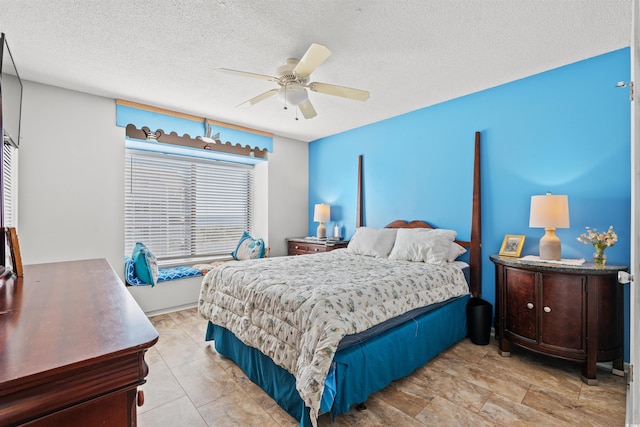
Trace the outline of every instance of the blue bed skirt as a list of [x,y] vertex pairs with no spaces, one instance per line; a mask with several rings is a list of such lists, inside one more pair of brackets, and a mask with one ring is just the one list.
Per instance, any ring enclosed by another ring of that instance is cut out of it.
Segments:
[[[408,321],[364,342],[340,351],[334,356],[335,380],[330,387],[335,387],[335,398],[325,389],[323,400],[324,412],[328,412],[328,406],[334,418],[337,414],[348,412],[353,404],[364,403],[370,395],[388,386],[392,381],[405,377],[466,336],[466,306],[470,294],[456,299],[413,320]],[[294,376],[276,364],[257,349],[247,346],[226,329],[209,323],[206,334],[206,341],[214,340],[216,350],[236,363],[254,383],[258,385],[277,402],[279,406],[300,422],[301,427],[311,427],[309,412],[296,389]],[[326,404],[332,400],[334,405]]]

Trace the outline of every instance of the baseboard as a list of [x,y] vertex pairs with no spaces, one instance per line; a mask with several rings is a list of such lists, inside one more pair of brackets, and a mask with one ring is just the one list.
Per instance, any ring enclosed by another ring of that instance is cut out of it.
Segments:
[[150,316],[172,312],[196,306],[198,302],[203,276],[196,276],[175,280],[160,282],[153,287],[149,286],[127,286],[127,288],[138,304],[146,315]]
[[193,308],[197,307],[197,303],[190,303],[192,304],[187,304],[179,306],[165,308],[153,311],[145,312],[146,316],[149,317],[157,316],[159,315],[171,313],[179,311]]
[[[600,368],[611,371],[613,370],[613,363],[614,362],[611,361],[607,362],[597,362],[597,367]],[[627,362],[623,362],[623,369],[625,374],[628,374],[629,370],[629,363]]]

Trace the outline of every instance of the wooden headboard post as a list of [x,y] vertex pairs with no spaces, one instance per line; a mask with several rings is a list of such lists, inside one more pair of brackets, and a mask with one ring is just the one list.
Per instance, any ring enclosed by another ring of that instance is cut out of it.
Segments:
[[475,132],[474,162],[473,188],[472,209],[471,239],[470,246],[470,273],[471,291],[474,297],[480,297],[482,288],[481,283],[482,279],[481,234],[481,181],[480,142],[480,132]]
[[362,227],[364,225],[363,204],[363,181],[362,183],[363,171],[362,169],[363,165],[363,156],[359,154],[358,163],[358,178],[357,201],[356,224],[356,228]]

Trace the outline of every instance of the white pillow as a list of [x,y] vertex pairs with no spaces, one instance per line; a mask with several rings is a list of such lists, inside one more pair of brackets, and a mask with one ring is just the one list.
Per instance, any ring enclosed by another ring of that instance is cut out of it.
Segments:
[[432,264],[442,264],[447,263],[451,244],[455,238],[456,233],[452,230],[434,229],[399,229],[396,236],[396,240],[393,249],[389,255],[389,259],[414,261],[415,262],[424,262]]
[[375,228],[361,227],[356,230],[347,247],[347,251],[352,254],[386,258],[389,254],[394,244],[396,236],[397,229],[387,228]]
[[417,231],[422,231],[431,233],[434,235],[440,235],[445,237],[452,242],[454,241],[458,233],[454,230],[446,229],[426,229],[422,228],[424,229],[413,229]]
[[450,245],[447,260],[449,262],[453,262],[459,257],[467,252],[467,250],[462,246],[457,243],[451,241]]
[[437,235],[446,237],[449,241],[453,242],[457,236],[457,232],[454,230],[447,229],[417,228],[404,228],[403,234],[429,233],[433,236]]

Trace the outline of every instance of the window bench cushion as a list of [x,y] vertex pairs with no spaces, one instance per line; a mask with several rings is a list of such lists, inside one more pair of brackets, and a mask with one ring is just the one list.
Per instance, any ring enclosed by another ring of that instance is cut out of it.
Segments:
[[231,261],[229,260],[224,260],[222,261],[218,261],[210,263],[202,264],[197,264],[192,267],[196,269],[197,269],[201,271],[203,276],[207,274],[210,270],[226,262]]
[[[158,269],[158,282],[181,279],[182,278],[198,276],[202,276],[203,274],[202,270],[186,266],[177,266],[179,267],[163,268]],[[128,285],[141,286],[148,285],[135,275],[133,259],[129,257],[125,257],[125,280]]]

